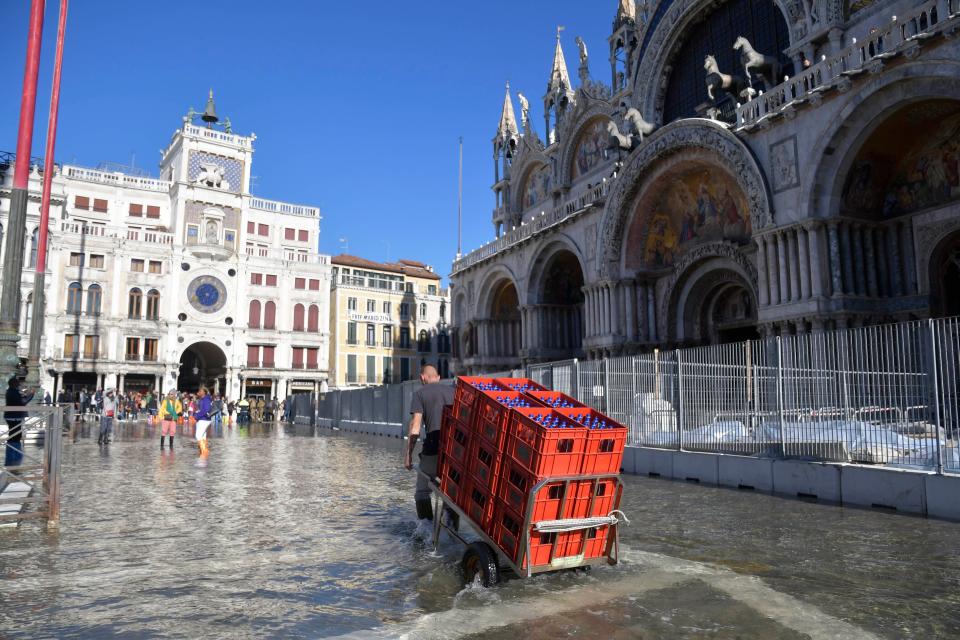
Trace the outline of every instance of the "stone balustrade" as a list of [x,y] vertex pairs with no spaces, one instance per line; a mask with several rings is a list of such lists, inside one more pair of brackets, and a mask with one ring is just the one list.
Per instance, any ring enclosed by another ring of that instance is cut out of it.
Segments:
[[246,149],[252,150],[252,143],[256,136],[247,137],[230,133],[223,132],[215,129],[195,126],[191,124],[185,124],[182,132],[186,135],[190,135],[204,138]]
[[168,181],[145,177],[133,176],[118,172],[105,172],[92,169],[69,165],[65,165],[62,170],[62,175],[70,179],[116,186],[162,192],[168,192],[173,184]]
[[750,130],[767,123],[774,118],[787,115],[796,107],[805,104],[817,105],[822,99],[823,94],[834,89],[844,91],[850,86],[851,78],[865,72],[878,72],[884,61],[898,55],[914,56],[921,41],[934,36],[956,23],[960,9],[960,0],[928,0],[903,15],[893,16],[887,24],[874,30],[862,41],[855,41],[833,57],[826,57],[802,72],[745,103],[737,106],[737,129]]
[[319,208],[276,201],[253,197],[251,197],[248,202],[249,208],[275,213],[279,213],[320,219],[320,212]]
[[465,255],[453,263],[452,272],[456,273],[485,260],[507,249],[525,241],[531,237],[576,215],[605,198],[609,191],[612,182],[605,180],[600,183],[569,198],[550,210],[544,209],[540,215],[526,221],[495,240]]
[[78,235],[144,242],[149,244],[169,246],[173,244],[173,234],[156,230],[136,229],[125,227],[116,227],[100,224],[93,224],[71,221],[62,221],[60,231],[64,234]]

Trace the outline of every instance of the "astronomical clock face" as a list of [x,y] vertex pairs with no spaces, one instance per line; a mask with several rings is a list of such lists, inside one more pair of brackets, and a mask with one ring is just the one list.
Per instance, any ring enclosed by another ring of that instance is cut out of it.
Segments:
[[215,313],[223,308],[226,302],[227,294],[224,284],[217,278],[213,276],[199,276],[190,283],[187,292],[189,301],[195,309],[203,313]]

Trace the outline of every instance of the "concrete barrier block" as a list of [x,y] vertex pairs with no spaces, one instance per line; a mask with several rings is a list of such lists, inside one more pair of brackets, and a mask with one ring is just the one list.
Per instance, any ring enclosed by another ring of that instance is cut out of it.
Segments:
[[636,474],[636,457],[638,449],[639,448],[628,446],[624,448],[623,460],[621,464],[622,473],[629,474]]
[[948,519],[960,521],[960,476],[952,475],[943,476],[927,475],[925,479],[925,488],[927,515],[931,517]]
[[718,481],[720,485],[769,493],[773,492],[773,460],[768,458],[756,458],[724,455],[718,458]]
[[714,454],[682,452],[674,452],[673,477],[678,480],[694,481],[703,484],[718,485],[718,455]]
[[803,497],[838,503],[842,501],[841,486],[841,475],[840,466],[828,464],[787,460],[774,460],[772,464],[773,468],[773,492],[793,497]]
[[634,457],[635,469],[634,473],[638,475],[651,476],[649,475],[658,476],[667,479],[673,478],[673,456],[675,451],[641,447],[636,449]]
[[922,514],[926,512],[925,485],[926,473],[894,469],[885,469],[846,465],[841,470],[842,502],[846,504],[893,509],[904,512]]

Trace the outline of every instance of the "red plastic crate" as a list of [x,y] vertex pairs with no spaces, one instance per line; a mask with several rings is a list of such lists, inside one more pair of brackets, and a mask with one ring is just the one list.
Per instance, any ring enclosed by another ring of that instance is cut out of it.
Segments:
[[504,437],[512,416],[512,408],[502,402],[519,401],[530,405],[535,408],[544,408],[538,402],[518,392],[508,391],[490,391],[482,392],[478,395],[475,407],[475,414],[474,429],[476,433],[499,451],[501,451],[504,443]]
[[[520,566],[525,569],[528,564],[532,567],[546,566],[551,564],[551,553],[557,562],[569,556],[579,557],[581,544],[577,542],[582,539],[582,532],[538,533],[530,527],[530,558],[524,558]],[[516,564],[525,550],[521,545],[521,534],[524,520],[500,501],[494,509],[491,525],[491,536],[501,550]]]
[[490,491],[475,485],[471,480],[465,506],[464,509],[472,520],[480,526],[485,533],[492,534],[490,526],[495,506],[495,500],[494,496]]
[[505,388],[523,393],[534,391],[551,391],[531,379],[525,378],[496,378],[495,382]]
[[568,497],[567,504],[564,510],[564,518],[582,518],[606,516],[616,508],[616,498],[615,494],[617,486],[616,481],[612,479],[584,480],[575,482],[576,487],[573,498]]
[[471,442],[468,457],[467,470],[473,485],[489,491],[495,494],[498,481],[502,455],[499,451],[487,442],[475,436]]
[[612,530],[608,524],[597,528],[590,529],[580,532],[585,538],[584,554],[584,558],[587,559],[606,557],[608,545],[611,542]]
[[586,405],[563,393],[555,391],[527,391],[526,394],[546,406],[553,408],[564,408],[556,406],[561,403],[565,403],[570,406],[565,408],[575,408],[586,407]]
[[[603,480],[577,480],[568,482],[565,497],[563,481],[548,482],[538,492],[533,504],[531,523],[547,520],[590,517],[608,514],[613,509],[616,484],[611,478]],[[502,473],[497,485],[496,498],[517,513],[522,513],[526,510],[530,491],[542,478],[536,476],[512,459],[507,459],[503,464]],[[591,499],[594,493],[598,494],[593,500],[591,509]]]
[[628,432],[627,428],[603,414],[588,408],[577,408],[575,409],[556,409],[557,412],[583,424],[589,424],[598,420],[606,422],[608,428],[589,428],[586,439],[580,474],[590,474],[619,473]]
[[468,461],[468,455],[471,442],[475,437],[471,428],[467,425],[457,420],[451,416],[445,423],[445,427],[442,434],[443,450],[448,457],[466,468]]
[[[577,423],[548,408],[527,408],[512,410],[504,452],[532,473],[541,477],[571,475],[576,475],[580,473],[587,434],[587,429],[581,426],[571,427]],[[566,427],[547,427],[537,422],[536,418],[547,419],[559,418]]]
[[454,389],[453,394],[453,405],[458,419],[468,423],[473,419],[473,415],[462,415],[468,414],[472,411],[482,387],[492,386],[498,389],[503,389],[503,385],[498,384],[493,378],[482,378],[474,376],[460,376]]
[[440,483],[441,491],[456,504],[462,507],[466,506],[469,493],[469,477],[462,465],[457,464],[455,461],[450,460],[448,456],[444,456],[446,459],[444,465],[444,472],[440,479]]

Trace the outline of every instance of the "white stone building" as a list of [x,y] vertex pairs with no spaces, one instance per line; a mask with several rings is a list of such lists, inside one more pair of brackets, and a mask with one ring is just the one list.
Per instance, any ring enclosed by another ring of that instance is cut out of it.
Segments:
[[[161,156],[160,179],[66,165],[58,168],[53,184],[46,283],[47,309],[42,340],[41,381],[46,390],[115,387],[119,389],[194,390],[202,383],[234,399],[244,395],[285,397],[289,393],[316,392],[326,385],[330,280],[329,256],[319,254],[320,209],[263,199],[249,193],[255,135],[237,135],[216,124],[211,96],[203,126],[195,126],[193,111],[185,118]],[[21,357],[26,358],[32,312],[41,176],[37,168],[32,172],[22,287]],[[14,157],[0,158],[0,224],[6,232]]]
[[543,102],[547,128],[538,135],[524,96],[518,125],[509,86],[494,144],[495,239],[454,262],[452,277],[458,372],[506,369],[526,362],[640,352],[663,346],[707,344],[960,313],[960,80],[959,1],[953,0],[658,0],[648,4],[619,0],[609,40],[609,84],[592,78],[587,44],[580,44],[579,84],[570,79],[559,36]]

